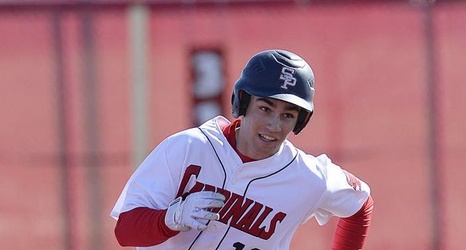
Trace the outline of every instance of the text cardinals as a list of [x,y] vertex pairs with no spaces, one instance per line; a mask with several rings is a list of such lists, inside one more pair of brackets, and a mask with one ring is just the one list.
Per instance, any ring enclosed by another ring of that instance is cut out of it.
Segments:
[[188,193],[183,193],[187,186],[189,180],[193,177],[197,177],[201,170],[200,166],[192,165],[187,167],[180,186],[177,197],[183,195],[190,193],[198,192],[204,190],[217,192],[222,194],[226,197],[225,204],[222,208],[215,209],[214,212],[217,212],[221,215],[219,221],[227,225],[229,225],[239,230],[262,239],[267,240],[274,234],[277,224],[282,221],[286,216],[286,214],[282,212],[274,212],[273,209],[258,202],[229,191],[210,185],[202,183],[197,181]]

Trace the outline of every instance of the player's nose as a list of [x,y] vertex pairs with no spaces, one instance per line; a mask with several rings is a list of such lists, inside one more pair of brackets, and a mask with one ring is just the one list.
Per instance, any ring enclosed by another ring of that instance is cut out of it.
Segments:
[[270,115],[269,119],[267,121],[267,129],[271,132],[280,132],[281,130],[281,123],[280,116],[275,114],[274,115]]

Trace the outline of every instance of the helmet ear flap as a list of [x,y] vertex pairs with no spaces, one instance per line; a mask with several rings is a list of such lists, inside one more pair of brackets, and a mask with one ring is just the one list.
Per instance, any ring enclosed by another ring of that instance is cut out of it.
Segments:
[[244,91],[240,90],[238,91],[234,91],[232,94],[232,100],[231,98],[232,106],[232,113],[233,117],[237,118],[242,115],[244,116],[245,114],[251,98],[251,96],[247,93]]
[[309,121],[313,113],[314,112],[310,112],[303,110],[301,110],[298,116],[298,118],[295,126],[293,130],[294,134],[296,135],[300,133],[302,131]]

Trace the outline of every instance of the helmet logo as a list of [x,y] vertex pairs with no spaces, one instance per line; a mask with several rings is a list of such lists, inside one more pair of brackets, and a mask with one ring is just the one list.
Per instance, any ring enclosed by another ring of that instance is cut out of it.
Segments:
[[285,81],[283,83],[281,86],[281,88],[286,89],[288,89],[288,86],[295,86],[296,82],[297,81],[295,77],[293,77],[294,69],[283,67],[281,72],[280,79]]

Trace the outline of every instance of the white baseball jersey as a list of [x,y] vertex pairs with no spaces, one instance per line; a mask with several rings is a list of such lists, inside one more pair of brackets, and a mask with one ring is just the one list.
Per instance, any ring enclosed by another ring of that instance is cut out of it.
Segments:
[[320,225],[327,223],[331,216],[346,217],[351,216],[359,210],[370,194],[370,190],[367,184],[358,180],[335,164],[324,154],[317,157],[309,155],[294,147],[291,142],[286,140],[276,154],[266,159],[243,163],[223,134],[221,128],[230,123],[226,118],[219,116],[196,128],[192,128],[175,134],[167,138],[154,149],[131,176],[111,213],[111,217],[118,218],[120,213],[139,207],[147,207],[157,209],[166,209],[171,201],[184,193],[205,190],[210,190],[222,193],[226,198],[225,205],[218,211],[221,218],[217,221],[210,221],[205,231],[192,230],[180,233],[159,245],[150,247],[140,247],[137,249],[198,249],[203,250],[208,249],[257,250],[288,249],[294,233],[298,226],[314,216]]

